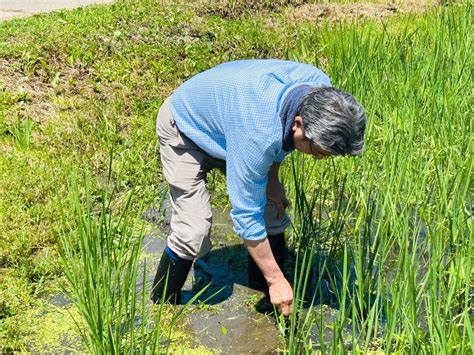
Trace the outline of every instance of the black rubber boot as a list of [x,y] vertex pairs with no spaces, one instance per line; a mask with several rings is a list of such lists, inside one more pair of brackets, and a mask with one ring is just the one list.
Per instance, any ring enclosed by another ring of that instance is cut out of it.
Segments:
[[[174,304],[181,304],[181,291],[193,263],[193,260],[187,260],[179,257],[167,247],[163,253],[154,279],[151,297],[152,301],[156,304],[160,303],[165,294],[165,301]],[[167,286],[166,291],[165,290],[165,285]]]
[[[287,253],[286,241],[285,238],[284,233],[280,233],[280,234],[268,236],[268,238],[272,252],[276,261],[278,265],[282,271],[286,259]],[[263,274],[253,259],[249,254],[248,257],[248,271],[249,287],[258,290],[268,293],[268,286]]]

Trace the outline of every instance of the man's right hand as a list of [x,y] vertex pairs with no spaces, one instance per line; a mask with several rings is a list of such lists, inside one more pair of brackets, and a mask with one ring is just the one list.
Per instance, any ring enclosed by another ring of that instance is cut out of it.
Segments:
[[262,272],[266,280],[269,287],[270,302],[275,305],[280,312],[286,316],[290,315],[293,298],[293,292],[291,287],[277,263],[272,253],[270,245],[267,238],[255,241],[251,240],[244,240],[244,243],[250,255],[254,260]]
[[269,284],[269,290],[270,300],[273,305],[285,316],[289,316],[291,312],[293,300],[293,292],[292,288],[286,278],[282,276],[281,278]]

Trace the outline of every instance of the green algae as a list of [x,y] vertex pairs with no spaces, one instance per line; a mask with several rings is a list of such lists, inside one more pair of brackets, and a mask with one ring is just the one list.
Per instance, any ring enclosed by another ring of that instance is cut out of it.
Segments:
[[80,321],[80,316],[77,308],[73,305],[66,307],[59,307],[48,304],[26,315],[33,321],[33,325],[30,329],[32,333],[27,337],[27,341],[30,351],[46,353],[82,352],[86,350],[83,343],[76,323]]

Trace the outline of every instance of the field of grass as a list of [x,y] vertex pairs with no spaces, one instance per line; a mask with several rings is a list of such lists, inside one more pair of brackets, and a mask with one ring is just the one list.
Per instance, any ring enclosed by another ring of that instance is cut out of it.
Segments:
[[[100,351],[99,341],[82,341],[70,318],[87,320],[80,302],[68,312],[57,310],[46,301],[65,285],[74,286],[74,268],[61,263],[59,241],[81,241],[81,218],[87,195],[99,225],[113,224],[126,245],[137,247],[139,231],[120,227],[120,217],[125,209],[131,226],[140,225],[137,217],[141,211],[160,202],[163,179],[156,158],[154,122],[159,106],[171,91],[190,76],[224,61],[246,58],[283,58],[314,64],[328,73],[334,85],[354,94],[367,110],[367,148],[362,158],[339,158],[315,163],[296,153],[285,163],[282,175],[293,201],[291,212],[295,221],[291,241],[300,254],[304,271],[313,260],[312,271],[319,274],[340,311],[331,326],[334,334],[331,345],[332,352],[383,350],[387,352],[472,353],[474,341],[473,322],[474,237],[472,231],[472,107],[473,99],[472,4],[464,2],[409,8],[398,5],[354,17],[346,4],[334,9],[315,4],[288,6],[262,1],[251,7],[237,1],[214,4],[169,4],[147,0],[143,1],[120,1],[110,6],[95,6],[0,23],[0,352],[52,349],[61,341],[55,332],[69,333],[71,348]],[[318,347],[329,350],[324,341],[316,345],[310,334],[314,328],[326,323],[316,310],[305,312],[301,303],[294,312],[288,338],[281,346],[291,354]],[[119,334],[109,339],[118,353],[137,347]],[[222,178],[218,175],[214,187],[215,204],[227,204]],[[118,265],[105,264],[113,270],[122,262],[133,262],[133,254],[117,255]],[[303,295],[305,272],[298,272],[295,288]],[[319,306],[328,301],[321,290],[310,302]],[[133,293],[121,300],[126,310],[137,295]],[[78,256],[77,263],[85,260],[72,251],[63,261]],[[121,320],[134,323],[125,310]],[[112,204],[104,192],[114,190]],[[112,147],[115,155],[109,170],[109,160]],[[152,225],[144,225],[142,233],[152,230]],[[85,194],[84,175],[89,183]]]

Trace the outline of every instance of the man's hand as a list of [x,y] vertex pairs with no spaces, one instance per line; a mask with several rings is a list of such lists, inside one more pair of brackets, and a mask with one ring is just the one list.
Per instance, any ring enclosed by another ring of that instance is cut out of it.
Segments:
[[269,284],[269,290],[270,300],[284,316],[289,316],[291,312],[293,300],[293,291],[285,276]]
[[285,278],[272,253],[270,245],[267,238],[255,241],[249,240],[244,240],[244,243],[250,255],[254,260],[262,272],[266,280],[269,287],[270,301],[276,306],[278,310],[286,316],[290,315],[293,298],[293,292],[291,287]]
[[272,200],[275,204],[277,208],[278,213],[277,214],[277,218],[282,218],[284,214],[285,208],[289,206],[289,202],[286,197],[284,189],[278,178],[279,163],[274,163],[270,168],[268,175],[268,181],[266,190],[266,194],[267,200]]

